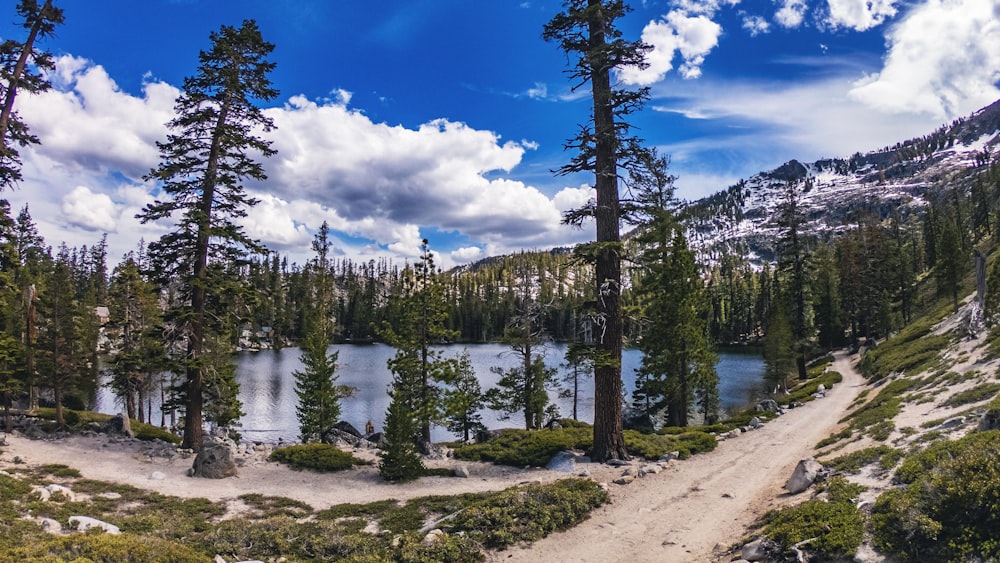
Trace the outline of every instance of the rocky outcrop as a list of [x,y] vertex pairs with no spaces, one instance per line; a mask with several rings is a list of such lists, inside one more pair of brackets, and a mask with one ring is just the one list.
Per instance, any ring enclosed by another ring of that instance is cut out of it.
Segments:
[[127,415],[123,413],[118,413],[116,416],[109,419],[102,428],[102,432],[113,435],[125,436],[131,438],[136,437],[131,427],[130,421]]
[[233,450],[224,444],[211,443],[203,446],[197,455],[189,474],[194,477],[218,479],[237,476],[237,467]]
[[121,533],[120,529],[114,525],[91,517],[83,516],[71,516],[68,520],[69,524],[76,526],[77,531],[84,532],[92,528],[97,528],[102,530],[108,534],[117,535]]

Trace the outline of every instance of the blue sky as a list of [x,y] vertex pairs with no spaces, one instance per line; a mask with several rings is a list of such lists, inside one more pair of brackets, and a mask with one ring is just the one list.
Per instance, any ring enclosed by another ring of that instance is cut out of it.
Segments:
[[[588,116],[587,91],[571,92],[564,54],[541,38],[542,25],[562,8],[558,0],[259,1],[255,0],[55,0],[65,11],[66,23],[41,45],[58,56],[52,92],[18,99],[18,110],[44,144],[23,152],[25,181],[6,195],[16,210],[27,202],[48,243],[92,244],[108,232],[111,260],[170,229],[169,223],[140,226],[133,216],[156,192],[141,176],[158,163],[155,141],[162,140],[183,78],[195,72],[199,50],[208,48],[208,33],[249,18],[257,20],[265,39],[275,44],[273,82],[282,93],[267,109],[279,127],[270,137],[280,154],[267,162],[268,182],[247,186],[262,200],[245,223],[249,233],[302,264],[317,226],[328,220],[340,255],[362,260],[387,255],[400,262],[416,255],[420,239],[427,237],[446,266],[523,248],[534,249],[577,243],[592,236],[592,228],[577,230],[559,224],[560,214],[590,198],[587,177],[556,177],[550,172],[568,159],[561,145]],[[875,149],[925,132],[1000,99],[1000,0],[677,0],[633,0],[634,11],[619,23],[626,37],[654,45],[646,72],[627,70],[616,76],[620,82],[651,87],[653,99],[633,120],[641,137],[671,157],[680,197],[694,200],[791,159],[810,160]],[[10,1],[0,17],[0,37],[23,38]]]

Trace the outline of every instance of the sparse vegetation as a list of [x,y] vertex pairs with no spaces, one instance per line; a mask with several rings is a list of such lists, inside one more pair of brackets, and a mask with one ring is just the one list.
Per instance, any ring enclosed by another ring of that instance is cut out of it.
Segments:
[[944,404],[949,407],[956,407],[969,404],[976,403],[991,399],[1000,393],[1000,383],[984,383],[976,386],[967,390],[956,393],[950,397]]

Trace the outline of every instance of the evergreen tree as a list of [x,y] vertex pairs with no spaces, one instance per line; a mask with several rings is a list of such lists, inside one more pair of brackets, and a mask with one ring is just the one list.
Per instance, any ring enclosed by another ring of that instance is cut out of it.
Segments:
[[[643,354],[637,390],[646,413],[655,417],[665,406],[668,426],[685,426],[699,388],[704,399],[702,410],[717,403],[717,378],[714,367],[716,360],[707,340],[707,323],[704,315],[707,308],[707,297],[693,252],[689,249],[682,225],[676,219],[672,177],[667,173],[668,159],[650,151],[645,158],[643,171],[632,174],[633,214],[640,225],[637,240],[641,248],[634,277],[640,310],[644,322],[643,333],[638,345]],[[712,418],[717,417],[717,410],[707,414]]]
[[961,280],[968,267],[968,254],[962,250],[962,239],[957,218],[952,214],[943,218],[940,224],[939,238],[937,243],[939,258],[935,268],[935,277],[940,294],[950,296],[953,304],[953,310],[957,313],[959,306],[959,294],[961,287]]
[[593,376],[594,365],[593,358],[593,346],[582,342],[571,342],[567,347],[562,367],[567,370],[561,381],[565,385],[562,396],[572,399],[572,412],[571,416],[573,420],[578,420],[578,408],[580,387],[585,381]]
[[808,252],[803,227],[806,220],[801,205],[801,189],[796,181],[789,181],[778,207],[778,223],[781,233],[778,243],[780,255],[779,264],[786,276],[792,323],[792,332],[795,339],[795,361],[799,378],[803,380],[807,377],[805,353],[811,333],[811,323],[810,282],[808,268]]
[[841,310],[840,291],[840,283],[836,261],[832,246],[823,244],[819,246],[812,256],[816,277],[813,287],[815,306],[815,318],[819,345],[829,349],[840,347],[844,345],[844,324]]
[[600,328],[597,343],[601,353],[595,363],[594,439],[591,454],[596,461],[628,458],[622,427],[622,403],[621,352],[623,344],[623,320],[621,306],[621,266],[620,207],[618,187],[618,166],[631,160],[639,151],[639,140],[628,136],[629,126],[624,117],[640,108],[648,96],[648,89],[633,91],[612,88],[611,70],[646,66],[644,58],[649,48],[642,43],[624,41],[615,23],[630,10],[622,0],[565,0],[564,9],[544,26],[543,39],[558,43],[567,56],[575,57],[569,74],[576,88],[590,82],[593,107],[590,123],[581,127],[580,133],[566,144],[566,148],[577,152],[570,162],[557,171],[563,175],[589,172],[594,174],[595,199],[583,208],[569,212],[565,218],[566,222],[578,225],[591,216],[596,222],[596,242],[581,246],[577,255],[595,265],[597,309],[594,313]]
[[16,246],[14,221],[10,214],[10,206],[7,200],[0,199],[0,397],[4,412],[4,427],[8,433],[13,432],[13,422],[11,411],[15,398],[26,388],[23,373],[18,369],[24,351],[20,343],[14,336],[20,333],[20,316],[17,309],[20,304],[20,295],[15,279],[19,264]]
[[463,442],[468,442],[471,436],[487,429],[482,421],[481,409],[485,406],[483,394],[468,352],[466,349],[456,360],[456,370],[454,379],[449,387],[445,389],[443,399],[445,416],[448,430],[462,437]]
[[388,344],[396,348],[396,355],[386,362],[394,377],[391,395],[394,401],[405,401],[407,405],[394,411],[401,416],[407,414],[414,417],[419,434],[414,437],[422,448],[429,449],[431,441],[431,422],[441,418],[440,384],[449,384],[454,376],[454,360],[442,357],[442,351],[434,347],[456,339],[456,332],[446,329],[447,309],[440,272],[435,266],[427,239],[422,242],[420,259],[415,265],[404,270],[401,293],[393,298],[397,326],[384,325],[382,334]]
[[407,388],[406,382],[398,382],[399,375],[394,374],[394,380],[390,392],[391,401],[387,411],[382,443],[379,454],[380,460],[378,465],[380,474],[385,480],[392,482],[401,482],[410,481],[422,476],[425,470],[414,439],[420,434],[416,422],[416,414],[411,409],[411,403],[405,395]]
[[300,356],[304,370],[292,372],[296,380],[296,393],[299,400],[296,411],[300,427],[300,438],[303,443],[321,440],[323,432],[334,426],[340,417],[340,400],[349,396],[355,391],[352,387],[336,384],[338,351],[329,352],[333,334],[333,323],[330,315],[332,292],[329,258],[330,245],[328,224],[324,221],[311,244],[316,256],[310,265],[313,274],[315,293],[307,318],[308,327]]
[[35,44],[38,39],[53,35],[55,27],[64,22],[63,10],[54,6],[52,0],[47,0],[40,7],[37,0],[21,0],[16,7],[16,11],[23,20],[22,26],[29,32],[24,42],[8,39],[0,44],[0,101],[3,105],[0,109],[0,190],[11,187],[21,179],[21,165],[19,152],[17,148],[39,143],[39,139],[30,133],[28,127],[14,109],[15,98],[20,91],[35,93],[47,90],[51,86],[45,74],[54,70],[55,66],[50,53],[36,49]]
[[109,291],[109,320],[107,328],[116,338],[120,346],[111,356],[111,387],[125,407],[125,411],[129,418],[148,422],[151,415],[144,407],[144,402],[159,388],[156,376],[165,366],[165,350],[162,338],[162,315],[159,307],[157,287],[143,276],[140,264],[131,252],[113,270]]
[[170,199],[149,204],[138,217],[144,222],[154,221],[180,214],[175,230],[149,246],[155,260],[154,268],[167,279],[177,280],[186,297],[184,309],[176,318],[183,328],[188,344],[185,369],[184,396],[185,422],[183,447],[198,449],[202,446],[205,373],[203,356],[207,353],[209,303],[215,288],[209,274],[211,263],[236,263],[248,251],[261,251],[259,244],[248,237],[236,223],[257,201],[246,194],[241,183],[244,179],[262,180],[266,177],[261,163],[253,160],[252,155],[272,156],[275,152],[269,142],[254,134],[256,129],[270,131],[274,125],[254,100],[269,101],[278,95],[267,76],[275,65],[265,60],[275,46],[264,41],[255,22],[247,19],[240,28],[225,26],[211,35],[212,49],[200,53],[198,73],[186,79],[183,90],[175,105],[177,117],[168,124],[172,132],[165,143],[158,143],[162,163],[147,176],[158,181]]
[[774,296],[766,329],[763,352],[765,365],[764,380],[774,392],[787,389],[787,379],[795,367],[795,340],[785,303],[786,299],[779,290]]

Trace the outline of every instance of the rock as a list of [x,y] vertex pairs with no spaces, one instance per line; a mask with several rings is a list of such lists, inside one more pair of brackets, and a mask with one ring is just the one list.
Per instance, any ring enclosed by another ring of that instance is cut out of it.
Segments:
[[632,408],[623,408],[622,421],[623,429],[628,430],[635,430],[648,433],[655,430],[655,422],[651,415]]
[[366,439],[369,442],[375,445],[376,448],[380,447],[385,444],[383,444],[383,432],[376,432],[367,436]]
[[424,546],[430,546],[440,540],[444,539],[446,535],[442,530],[438,529],[434,529],[427,533],[422,542]]
[[62,526],[58,521],[51,518],[40,518],[38,521],[44,531],[55,535],[61,534],[62,530]]
[[633,482],[637,478],[633,475],[624,475],[619,478],[612,482],[619,485],[627,485]]
[[567,451],[561,451],[551,458],[545,469],[567,473],[572,473],[576,471],[576,456],[574,453]]
[[817,479],[824,468],[819,462],[812,458],[800,460],[792,475],[783,487],[791,494],[797,494],[809,488]]
[[119,413],[114,417],[109,419],[102,429],[105,433],[117,436],[126,436],[130,438],[134,438],[134,433],[131,427],[129,417],[124,413]]
[[217,555],[213,558],[212,562],[215,563],[227,563],[227,562],[221,555]]
[[626,466],[630,465],[630,462],[626,460],[614,459],[610,459],[606,461],[606,465],[617,467]]
[[749,562],[768,560],[772,555],[776,555],[778,552],[775,548],[776,546],[771,542],[765,539],[758,539],[743,546],[740,554],[743,559]]
[[763,424],[761,420],[757,417],[754,417],[749,421],[748,426],[754,429],[758,429],[763,426]]
[[227,446],[219,444],[207,444],[199,451],[189,474],[195,477],[218,479],[237,476],[237,469],[232,450]]
[[825,393],[827,390],[825,385],[821,383],[821,384],[818,385],[817,389],[817,393]]
[[453,471],[454,476],[462,478],[470,478],[470,473],[468,467],[463,465],[456,468]]
[[560,429],[563,427],[562,426],[558,419],[551,419],[545,426],[546,428],[550,430],[555,430]]
[[980,419],[978,426],[978,431],[986,431],[1000,429],[1000,409],[990,409]]
[[757,412],[777,412],[779,409],[778,405],[776,401],[772,399],[764,399],[757,403],[756,408]]
[[965,421],[964,417],[960,416],[948,419],[936,427],[940,430],[947,430],[956,428],[963,425]]
[[148,479],[153,480],[163,480],[167,477],[166,476],[163,472],[158,471],[154,471],[149,475]]
[[100,528],[106,533],[113,535],[117,535],[121,533],[120,529],[116,526],[87,516],[71,516],[68,520],[69,524],[76,526],[77,531],[84,532],[91,528]]
[[656,474],[662,471],[661,465],[655,464],[648,464],[643,466],[639,470],[639,475],[642,476],[648,474]]
[[68,501],[75,501],[76,499],[75,495],[73,491],[67,487],[57,484],[51,484],[44,487],[52,495],[56,494],[60,494]]
[[672,451],[659,457],[657,461],[663,462],[667,462],[678,459],[680,454],[679,451]]
[[365,436],[361,432],[348,422],[341,420],[336,423],[333,428],[349,434],[354,436],[358,438],[362,438]]
[[32,491],[38,494],[41,502],[47,502],[50,497],[50,492],[47,488],[40,486],[32,485]]

